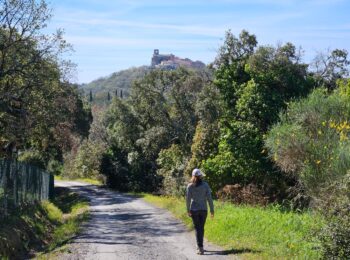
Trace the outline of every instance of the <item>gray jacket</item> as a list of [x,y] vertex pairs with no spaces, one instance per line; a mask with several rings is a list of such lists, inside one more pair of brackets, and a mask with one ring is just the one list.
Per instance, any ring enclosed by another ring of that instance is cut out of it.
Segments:
[[202,181],[202,183],[197,186],[196,187],[193,183],[188,184],[186,192],[186,201],[187,211],[206,210],[208,210],[207,205],[207,201],[208,201],[210,208],[210,212],[214,214],[214,207],[210,188],[209,186],[206,182]]

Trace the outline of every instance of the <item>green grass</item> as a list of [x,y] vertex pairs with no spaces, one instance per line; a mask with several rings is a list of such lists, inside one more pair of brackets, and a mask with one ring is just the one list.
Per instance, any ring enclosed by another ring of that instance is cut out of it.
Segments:
[[46,201],[36,205],[25,208],[14,213],[5,220],[0,222],[0,258],[19,259],[23,258],[29,251],[34,252],[46,252],[41,254],[47,260],[48,253],[55,249],[59,248],[72,238],[79,231],[81,224],[88,218],[88,201],[80,197],[75,193],[70,192],[67,188],[56,188],[56,197],[52,202]]
[[51,242],[48,247],[49,252],[50,251],[59,247],[63,245],[76,234],[80,231],[80,227],[83,222],[88,219],[89,211],[88,213],[89,206],[88,201],[77,194],[78,193],[71,192],[66,188],[55,188],[56,196],[53,202],[55,206],[58,211],[50,210],[49,211],[60,219],[61,223],[54,231]]
[[[215,217],[212,221],[209,217],[206,224],[205,235],[208,240],[234,253],[239,254],[242,259],[319,259],[318,241],[314,238],[316,233],[324,223],[323,219],[318,215],[310,212],[300,213],[282,211],[279,207],[275,206],[266,207],[238,206],[228,203],[215,202]],[[159,207],[165,208],[172,212],[175,216],[183,221],[188,227],[192,228],[191,219],[187,216],[186,212],[184,199],[168,197],[160,197],[147,194],[143,194],[146,201]]]
[[103,185],[102,181],[94,179],[88,178],[75,178],[73,179],[65,178],[61,176],[55,176],[55,180],[60,180],[64,181],[62,180],[69,181],[75,181],[88,183],[94,185],[100,186]]

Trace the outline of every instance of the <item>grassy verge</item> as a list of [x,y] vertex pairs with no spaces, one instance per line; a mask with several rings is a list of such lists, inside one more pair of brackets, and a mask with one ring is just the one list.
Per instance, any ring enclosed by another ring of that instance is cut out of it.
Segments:
[[71,181],[75,181],[88,183],[94,185],[100,186],[104,184],[99,180],[87,178],[82,178],[70,179],[59,176],[55,176],[55,180],[60,180]]
[[[321,217],[310,212],[303,213],[285,212],[275,206],[266,208],[246,206],[238,206],[226,203],[215,202],[216,214],[214,220],[208,219],[206,225],[206,238],[210,241],[225,248],[230,252],[239,254],[244,259],[316,259],[320,258],[318,250],[318,241],[314,238],[316,232],[324,223]],[[143,194],[146,201],[159,207],[165,208],[172,212],[175,216],[183,221],[187,226],[192,227],[191,219],[187,215],[183,199],[168,197],[160,197],[147,194]]]
[[20,212],[15,212],[4,221],[0,222],[0,258],[18,259],[27,258],[26,254],[33,255],[37,252],[49,252],[59,247],[65,243],[77,233],[82,222],[86,220],[88,216],[88,202],[84,199],[64,188],[56,188],[56,199],[52,202],[45,201],[40,204],[22,209]]

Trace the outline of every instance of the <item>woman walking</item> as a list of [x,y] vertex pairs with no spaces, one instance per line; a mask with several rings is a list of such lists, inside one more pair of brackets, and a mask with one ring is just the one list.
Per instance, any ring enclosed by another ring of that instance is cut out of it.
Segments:
[[197,245],[197,254],[204,254],[203,242],[204,232],[204,228],[207,216],[208,209],[207,206],[207,202],[209,203],[210,211],[212,219],[214,216],[214,208],[213,201],[211,195],[211,191],[209,186],[206,182],[202,180],[203,173],[198,169],[193,169],[192,174],[191,183],[187,185],[186,196],[186,203],[188,215],[190,218],[191,216],[195,229]]

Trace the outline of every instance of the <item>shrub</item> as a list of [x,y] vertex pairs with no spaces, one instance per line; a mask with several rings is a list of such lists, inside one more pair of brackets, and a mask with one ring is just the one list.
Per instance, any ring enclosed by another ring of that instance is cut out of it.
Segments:
[[103,144],[89,141],[88,138],[81,143],[76,153],[72,153],[65,156],[65,163],[63,171],[63,175],[72,178],[97,178],[100,173],[100,166],[105,147]]
[[323,228],[319,237],[322,245],[323,259],[349,259],[350,253],[350,203],[344,203],[343,205],[337,206],[334,210],[333,208],[332,214],[329,218],[327,225]]
[[321,204],[330,197],[328,187],[342,179],[347,173],[350,168],[350,125],[349,121],[350,117],[350,96],[345,95],[337,91],[330,95],[321,89],[317,89],[307,98],[303,100],[291,103],[285,113],[280,116],[281,122],[277,124],[269,131],[266,141],[270,156],[281,170],[287,173],[297,176],[302,182],[308,194],[312,195],[314,199],[321,200]]
[[186,186],[186,177],[184,174],[184,172],[187,160],[179,145],[172,145],[169,149],[164,149],[160,152],[158,157],[157,162],[160,168],[158,169],[157,173],[163,177],[163,189],[165,194],[179,196],[184,195]]
[[120,191],[128,191],[132,188],[132,184],[130,181],[130,176],[128,175],[129,169],[127,161],[127,153],[115,147],[108,153],[103,154],[100,167],[100,171],[106,178],[106,184],[110,187],[114,188]]
[[60,162],[56,160],[50,160],[47,167],[48,172],[54,175],[61,175],[61,174],[63,170],[63,164]]
[[199,121],[197,125],[195,134],[193,138],[191,149],[192,154],[190,159],[186,166],[185,171],[185,176],[191,176],[191,173],[194,168],[202,168],[202,162],[207,159],[212,155],[217,153],[218,140],[219,132],[219,127],[217,122],[205,124],[203,121]]
[[45,159],[42,154],[38,151],[34,150],[26,150],[19,154],[18,159],[18,161],[25,162],[34,166],[44,169],[46,168],[46,164]]
[[255,185],[254,184],[250,184],[246,186],[242,186],[238,184],[234,184],[236,185],[227,185],[221,189],[217,192],[217,197],[221,200],[225,201],[229,201],[236,204],[262,205],[266,205],[269,201],[269,197],[264,194],[264,192]]

